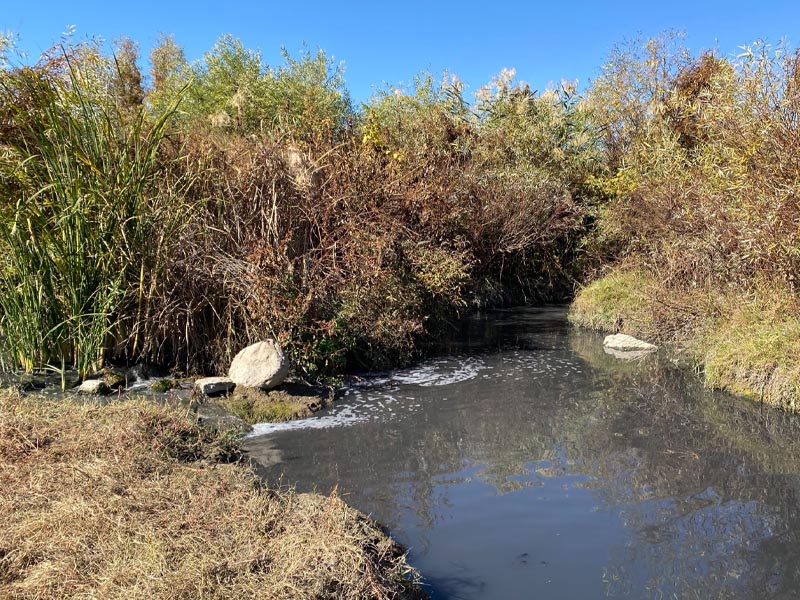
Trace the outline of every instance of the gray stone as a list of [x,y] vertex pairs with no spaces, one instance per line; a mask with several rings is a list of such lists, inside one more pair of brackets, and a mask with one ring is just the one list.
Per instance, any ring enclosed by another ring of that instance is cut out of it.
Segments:
[[108,385],[103,380],[95,379],[90,379],[82,382],[81,384],[77,389],[78,394],[94,395],[105,395],[109,393],[110,389]]
[[619,359],[626,360],[633,360],[640,359],[653,354],[653,350],[636,350],[622,351],[607,347],[603,347],[604,353]]
[[657,346],[628,335],[622,334],[613,334],[605,337],[603,344],[604,348],[622,352],[643,352],[648,353],[658,350]]
[[196,389],[208,396],[230,392],[237,386],[230,378],[224,377],[209,377],[196,380],[194,384]]
[[254,344],[243,349],[234,357],[229,370],[229,378],[239,386],[259,388],[267,390],[281,384],[289,373],[289,363],[278,344],[270,339]]

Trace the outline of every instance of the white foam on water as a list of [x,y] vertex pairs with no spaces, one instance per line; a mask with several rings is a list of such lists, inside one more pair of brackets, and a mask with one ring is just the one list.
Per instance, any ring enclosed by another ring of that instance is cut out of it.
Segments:
[[324,429],[338,427],[350,426],[354,424],[364,422],[369,420],[369,414],[358,414],[354,409],[356,407],[344,407],[335,414],[331,414],[279,423],[261,423],[253,425],[251,432],[245,437],[249,438],[272,433],[306,429]]
[[390,378],[391,382],[408,385],[413,384],[425,387],[451,385],[475,378],[482,369],[487,368],[485,363],[480,357],[467,357],[458,359],[450,358],[433,360],[414,368],[398,371],[392,374]]
[[[245,437],[254,437],[273,433],[306,429],[323,429],[352,426],[356,424],[390,418],[396,418],[400,414],[413,412],[422,408],[417,398],[411,395],[396,396],[400,385],[418,385],[424,387],[449,385],[473,379],[485,365],[481,359],[473,357],[436,359],[412,368],[400,370],[384,375],[367,378],[340,391],[341,399],[322,415],[280,423],[261,423],[254,425],[252,431]],[[395,410],[393,404],[400,404]]]
[[477,378],[501,382],[517,382],[542,376],[549,377],[570,377],[580,372],[580,363],[572,359],[546,352],[515,351],[502,356],[500,365],[489,365],[484,357],[447,357],[430,360],[414,367],[366,378],[340,391],[340,399],[322,415],[281,423],[262,423],[254,425],[249,437],[294,430],[347,427],[362,423],[401,418],[403,414],[411,413],[423,409],[419,400],[407,386],[436,387],[457,384]]

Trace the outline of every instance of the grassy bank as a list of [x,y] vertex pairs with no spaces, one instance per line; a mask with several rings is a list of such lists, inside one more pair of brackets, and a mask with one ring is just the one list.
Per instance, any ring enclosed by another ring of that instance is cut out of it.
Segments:
[[579,292],[571,308],[569,320],[577,325],[603,331],[627,333],[669,345],[671,350],[681,353],[702,370],[706,384],[711,387],[724,389],[792,410],[800,409],[800,306],[795,295],[784,289],[762,289],[748,293],[735,289],[722,293],[719,289],[693,290],[671,288],[658,281],[656,275],[639,270],[621,270],[612,272],[588,285]]
[[707,383],[795,410],[800,402],[800,334],[798,239],[800,235],[799,173],[800,55],[795,49],[757,42],[732,59],[710,51],[693,55],[675,34],[617,47],[587,96],[595,119],[606,124],[602,132],[608,171],[597,184],[608,195],[597,211],[596,227],[586,242],[590,284],[579,292],[571,315],[575,323],[607,330],[619,329],[678,346],[703,368]]
[[275,598],[411,598],[414,593],[408,578],[413,575],[396,546],[370,520],[345,505],[335,494],[326,497],[265,489],[246,464],[241,464],[234,440],[200,429],[187,421],[184,414],[136,399],[103,406],[52,401],[4,392],[0,397],[0,570],[0,596],[11,599],[91,597],[116,598]]

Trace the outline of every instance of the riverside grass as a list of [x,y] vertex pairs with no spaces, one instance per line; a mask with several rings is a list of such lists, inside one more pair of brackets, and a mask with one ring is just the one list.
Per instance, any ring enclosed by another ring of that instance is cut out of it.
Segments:
[[718,289],[679,289],[667,287],[644,269],[634,270],[627,267],[614,270],[579,290],[568,317],[573,324],[608,332],[622,331],[672,345],[673,349],[686,353],[702,372],[706,385],[740,394],[790,410],[800,410],[800,306],[795,295],[789,290],[763,283],[750,291],[734,289],[722,294]]
[[10,600],[100,597],[110,599],[300,599],[385,600],[420,597],[412,582],[414,575],[398,548],[372,521],[348,507],[334,493],[329,497],[266,489],[247,464],[242,464],[233,438],[205,430],[187,421],[185,413],[136,398],[104,405],[51,400],[4,391],[0,395],[0,551],[0,597]]

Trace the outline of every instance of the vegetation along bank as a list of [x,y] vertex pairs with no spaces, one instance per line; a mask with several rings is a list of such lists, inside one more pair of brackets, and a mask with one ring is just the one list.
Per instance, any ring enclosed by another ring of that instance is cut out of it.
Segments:
[[0,515],[0,596],[10,599],[98,597],[113,599],[245,598],[352,599],[376,598],[380,600],[420,598],[413,571],[405,562],[403,553],[373,521],[347,506],[334,494],[328,497],[267,489],[243,460],[234,437],[190,424],[184,412],[139,399],[107,405],[51,400],[0,392]]
[[618,46],[589,88],[580,96],[570,84],[536,93],[505,70],[469,100],[457,78],[419,75],[411,89],[387,89],[357,108],[349,98],[341,69],[321,51],[289,57],[272,67],[230,35],[222,37],[200,62],[189,63],[175,40],[164,36],[151,52],[149,75],[143,76],[135,42],[120,39],[111,52],[91,41],[52,49],[33,66],[13,66],[13,48],[6,43],[0,81],[0,310],[0,342],[5,369],[76,368],[82,378],[107,361],[150,362],[182,374],[220,373],[239,349],[259,339],[274,338],[285,348],[296,375],[309,381],[355,369],[397,364],[415,355],[454,316],[471,308],[512,301],[566,301],[579,289],[573,322],[677,343],[704,369],[709,384],[751,394],[793,408],[798,388],[798,156],[798,55],[791,49],[755,44],[733,61],[710,52],[692,56],[676,34]]
[[596,226],[588,238],[591,282],[580,290],[570,312],[572,322],[593,328],[637,334],[674,345],[702,370],[708,386],[723,388],[790,409],[797,409],[800,389],[800,308],[798,304],[800,217],[798,194],[800,155],[800,55],[794,50],[755,44],[733,62],[710,53],[693,57],[670,36],[615,51],[588,95],[598,123],[606,123],[601,133],[607,172],[601,183],[607,198],[598,208]]
[[[92,41],[52,49],[31,66],[16,65],[6,37],[0,49],[0,295],[0,359],[5,370],[76,369],[82,379],[110,362],[159,364],[177,376],[222,373],[241,347],[272,338],[285,348],[295,377],[312,383],[353,370],[399,364],[421,351],[456,315],[475,308],[511,302],[574,301],[570,318],[579,325],[637,335],[675,347],[703,370],[707,383],[795,409],[800,388],[800,203],[800,56],[793,49],[754,44],[735,59],[687,51],[676,35],[618,46],[585,93],[568,83],[539,92],[504,71],[469,98],[458,79],[421,74],[409,89],[387,88],[359,107],[352,104],[340,68],[319,50],[271,64],[226,35],[199,61],[191,64],[173,38],[164,36],[151,52],[148,73],[143,75],[135,42],[122,38],[111,52]],[[0,548],[0,584],[18,597],[60,597],[73,594],[152,597],[183,589],[187,596],[240,597],[261,588],[278,597],[302,575],[309,599],[353,588],[354,597],[388,597],[406,590],[408,570],[375,528],[333,499],[306,498],[262,489],[242,465],[219,465],[235,455],[224,442],[171,413],[137,402],[103,408],[10,396],[0,400],[0,473],[4,511],[15,511]],[[324,556],[345,538],[353,571],[332,574]],[[213,535],[202,558],[190,553],[188,540]],[[63,536],[42,541],[45,522],[64,523]],[[257,419],[263,407],[244,397],[238,410]],[[314,539],[332,545],[298,555]],[[33,485],[41,494],[19,495],[20,488]],[[206,498],[199,511],[185,505]],[[109,536],[119,526],[131,535]]]

